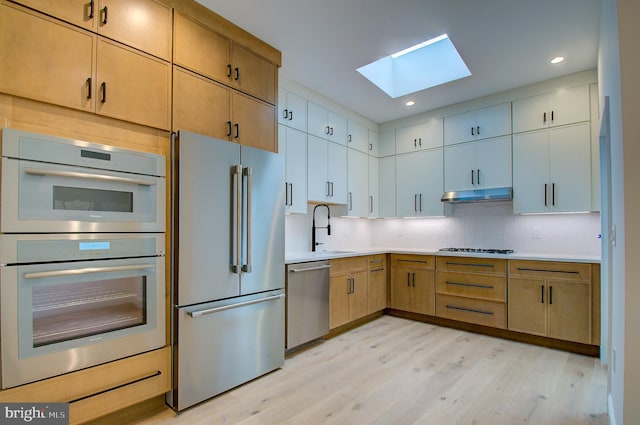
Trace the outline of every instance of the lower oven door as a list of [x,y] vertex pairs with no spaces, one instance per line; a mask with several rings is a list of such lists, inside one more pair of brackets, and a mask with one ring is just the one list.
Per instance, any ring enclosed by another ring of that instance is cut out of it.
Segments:
[[165,346],[165,322],[164,257],[151,257],[8,266],[1,267],[1,287],[2,389],[8,388],[92,366]]

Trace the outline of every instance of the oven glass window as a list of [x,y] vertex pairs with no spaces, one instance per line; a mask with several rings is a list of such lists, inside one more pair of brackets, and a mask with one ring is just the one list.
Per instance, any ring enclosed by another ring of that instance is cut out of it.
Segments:
[[146,299],[146,276],[136,276],[125,278],[64,284],[44,287],[33,287],[32,292],[33,330],[33,346],[37,347],[146,324],[147,320]]
[[131,192],[83,188],[59,186],[53,186],[53,208],[59,210],[75,210],[98,211],[121,212],[133,212],[133,193]]

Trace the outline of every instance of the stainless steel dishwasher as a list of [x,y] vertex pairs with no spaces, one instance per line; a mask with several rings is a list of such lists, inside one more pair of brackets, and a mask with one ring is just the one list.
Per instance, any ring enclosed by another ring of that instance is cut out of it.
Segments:
[[317,339],[328,333],[329,329],[329,272],[330,266],[329,261],[316,261],[310,262],[291,264],[287,266],[287,295],[286,299],[287,335],[286,349],[290,350]]

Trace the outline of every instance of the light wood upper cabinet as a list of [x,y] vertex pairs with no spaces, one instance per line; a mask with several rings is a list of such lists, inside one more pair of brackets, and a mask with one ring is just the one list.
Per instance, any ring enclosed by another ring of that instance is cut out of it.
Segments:
[[171,17],[172,13],[171,8],[154,0],[100,0],[99,8],[96,12],[98,21],[98,34],[105,36],[168,61],[171,61]]
[[154,0],[19,0],[18,2],[70,23],[84,28],[166,60],[171,61],[171,8]]
[[590,119],[589,87],[586,85],[519,100],[513,102],[513,132],[517,133],[549,127],[553,127],[586,121]]
[[169,129],[170,119],[171,89],[171,69],[169,63],[101,37],[98,41],[97,51],[98,61],[96,83],[97,96],[96,111],[99,114],[162,129]]
[[224,140],[228,138],[229,128],[228,124],[231,106],[230,90],[224,86],[201,76],[174,65],[173,76],[173,118],[172,127],[175,131],[182,130],[187,130]]
[[87,111],[93,111],[95,107],[95,94],[93,78],[95,74],[96,35],[37,13],[3,1],[0,5],[0,92]]
[[231,91],[231,112],[232,130],[231,141],[237,142],[243,145],[270,151],[277,152],[277,140],[276,136],[277,132],[276,108],[274,105],[266,103],[238,92]]
[[95,32],[96,31],[98,6],[96,1],[86,0],[17,0],[17,2],[62,20]]
[[189,69],[272,104],[276,103],[277,69],[275,64],[257,55],[204,25],[176,11],[174,19],[174,63]]

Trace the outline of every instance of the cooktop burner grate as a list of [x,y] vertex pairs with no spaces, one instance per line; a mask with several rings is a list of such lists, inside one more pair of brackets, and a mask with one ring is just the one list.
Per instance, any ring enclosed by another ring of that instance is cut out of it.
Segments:
[[510,249],[493,249],[471,248],[442,248],[438,251],[445,252],[458,252],[479,253],[502,254],[508,254],[516,252]]

